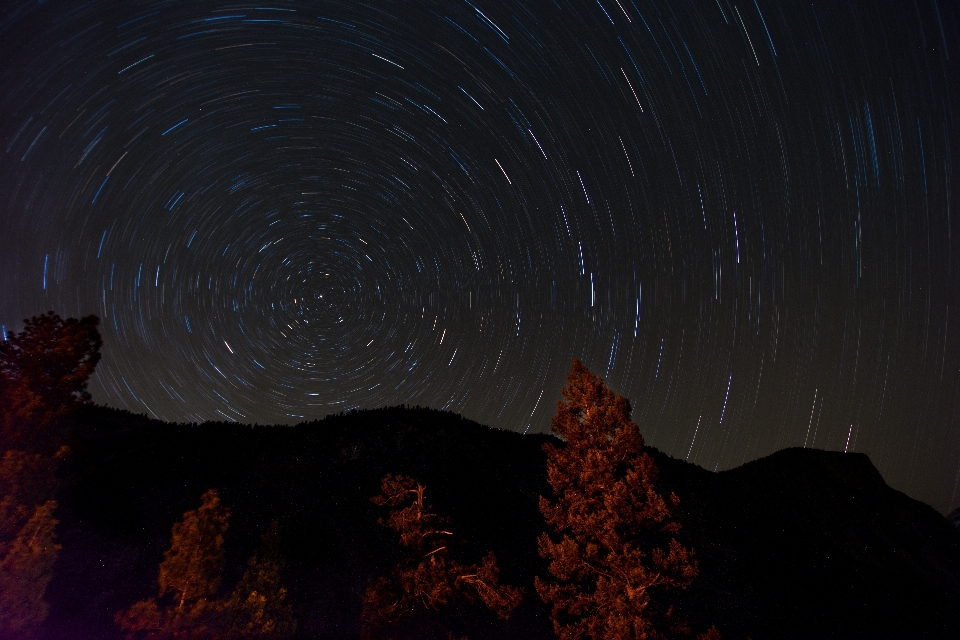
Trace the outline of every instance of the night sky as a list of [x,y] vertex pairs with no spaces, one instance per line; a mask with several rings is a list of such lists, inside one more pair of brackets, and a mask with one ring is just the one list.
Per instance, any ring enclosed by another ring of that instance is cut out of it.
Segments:
[[168,420],[294,423],[349,409],[408,404],[448,409],[494,427],[546,432],[571,358],[577,356],[634,404],[634,417],[648,443],[712,470],[729,468],[791,445],[868,453],[890,484],[945,511],[960,501],[960,254],[951,227],[957,225],[960,8],[944,0],[776,2],[772,0],[647,0],[382,2],[70,2],[3,2],[0,37],[0,318],[8,331],[42,311],[101,316],[105,354],[91,388],[95,401]]

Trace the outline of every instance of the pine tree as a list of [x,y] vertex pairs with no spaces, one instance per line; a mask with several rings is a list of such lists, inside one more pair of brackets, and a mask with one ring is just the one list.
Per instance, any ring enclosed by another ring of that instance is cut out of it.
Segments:
[[167,593],[172,593],[179,609],[189,600],[213,597],[220,585],[224,556],[223,545],[230,515],[229,510],[221,505],[218,493],[214,488],[203,494],[199,510],[186,512],[182,521],[174,525],[171,538],[171,546],[160,566],[158,581],[161,597]]
[[128,632],[128,638],[142,637],[150,640],[183,639],[200,639],[212,637],[211,622],[217,615],[219,607],[215,597],[220,585],[224,558],[223,544],[230,517],[230,511],[221,505],[217,490],[211,489],[203,494],[200,509],[185,512],[182,521],[173,525],[170,548],[166,552],[160,567],[158,580],[159,590],[158,598],[138,602],[129,609],[116,615],[116,622]]
[[51,430],[59,427],[63,417],[81,403],[90,400],[86,385],[100,359],[101,338],[97,328],[99,320],[94,314],[81,319],[70,318],[64,319],[51,311],[46,314],[27,319],[23,330],[18,334],[10,332],[0,344],[0,447],[4,450],[14,448],[32,450],[56,449],[60,442],[51,442]]
[[292,637],[296,629],[296,622],[292,614],[292,607],[286,603],[287,590],[281,582],[280,575],[285,563],[280,550],[280,532],[278,523],[275,519],[262,539],[261,546],[249,560],[244,575],[223,607],[222,616],[226,629],[219,637],[223,640],[250,640],[258,638],[276,640]]
[[395,507],[384,524],[399,534],[404,556],[388,575],[378,578],[364,595],[361,634],[363,638],[415,638],[419,640],[430,638],[452,638],[450,626],[460,626],[467,615],[466,610],[480,603],[500,619],[506,619],[522,600],[523,592],[520,588],[500,584],[496,557],[492,551],[488,552],[479,565],[462,565],[451,557],[450,546],[453,534],[446,526],[446,521],[431,510],[424,499],[425,487],[409,477],[387,475],[382,480],[382,494],[371,499],[377,505]]
[[87,382],[100,358],[101,343],[96,316],[63,319],[52,312],[26,320],[23,332],[10,332],[0,344],[0,510],[0,637],[28,637],[46,618],[49,607],[43,598],[60,548],[54,541],[55,518],[56,467],[69,450],[61,446],[65,419],[69,413],[90,397],[86,390]]
[[54,530],[58,521],[52,517],[57,502],[49,501],[37,508],[12,541],[6,545],[0,563],[0,638],[27,638],[47,616],[49,607],[43,598],[48,584],[52,577],[52,571],[60,546],[55,543]]
[[540,555],[549,560],[550,579],[536,579],[536,591],[551,608],[554,628],[561,640],[641,640],[685,635],[685,625],[675,619],[672,609],[657,606],[651,601],[650,592],[686,588],[699,572],[692,551],[675,538],[681,527],[672,514],[679,501],[675,494],[666,499],[657,491],[658,468],[643,448],[643,441],[636,424],[630,419],[630,402],[608,388],[577,359],[573,361],[551,429],[565,441],[565,446],[546,444],[548,478],[555,497],[554,502],[541,496],[540,507],[550,531],[539,539]]

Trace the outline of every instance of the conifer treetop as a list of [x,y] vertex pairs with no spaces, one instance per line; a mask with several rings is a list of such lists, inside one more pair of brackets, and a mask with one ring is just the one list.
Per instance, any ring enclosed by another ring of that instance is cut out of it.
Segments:
[[226,630],[220,634],[221,640],[245,640],[249,639],[278,640],[292,636],[296,629],[297,623],[292,614],[292,607],[286,600],[288,592],[281,580],[281,573],[285,565],[280,546],[280,528],[277,520],[272,520],[268,531],[261,537],[261,545],[249,560],[242,578],[231,595],[221,606]]
[[540,507],[550,531],[543,534],[539,541],[540,555],[549,561],[550,579],[536,578],[537,592],[552,609],[554,627],[561,640],[626,640],[668,637],[666,629],[679,629],[684,625],[673,619],[673,613],[652,607],[650,591],[686,588],[698,573],[693,553],[675,538],[681,527],[672,514],[679,501],[675,494],[666,499],[657,490],[658,470],[653,460],[643,449],[643,440],[636,424],[630,418],[630,401],[607,388],[603,381],[574,359],[551,427],[564,441],[564,445],[545,444],[548,477],[555,499],[540,497]]
[[82,318],[62,318],[53,311],[24,320],[24,329],[19,333],[9,332],[0,343],[0,376],[9,382],[20,381],[35,391],[45,393],[48,404],[52,398],[62,403],[72,400],[90,400],[87,390],[87,383],[101,357],[100,351],[102,340],[98,331],[99,317],[92,315]]
[[506,620],[523,598],[523,589],[500,583],[496,555],[490,550],[479,564],[463,565],[452,557],[450,546],[453,536],[445,519],[433,512],[425,499],[425,486],[408,476],[387,474],[381,480],[381,494],[370,499],[377,505],[393,507],[387,519],[380,518],[381,524],[394,530],[400,536],[401,558],[388,575],[377,578],[364,594],[361,635],[365,640],[451,637],[451,626],[461,628],[465,616],[477,614],[483,608]]
[[185,512],[182,520],[173,526],[170,546],[160,566],[158,581],[161,597],[172,592],[178,602],[178,609],[189,599],[208,598],[215,595],[220,585],[224,556],[223,544],[231,512],[221,504],[218,492],[214,489],[210,489],[202,495],[202,503],[199,509]]

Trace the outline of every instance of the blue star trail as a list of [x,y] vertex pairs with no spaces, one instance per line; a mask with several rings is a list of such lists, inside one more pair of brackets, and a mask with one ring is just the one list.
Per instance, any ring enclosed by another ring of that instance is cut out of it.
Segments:
[[56,1],[7,3],[0,12],[0,212],[0,320],[8,329],[45,310],[101,316],[105,355],[91,388],[96,401],[176,422],[294,423],[353,408],[406,404],[448,409],[499,428],[544,433],[571,358],[577,356],[629,399],[648,443],[710,469],[722,470],[791,445],[866,452],[891,484],[946,511],[960,500],[960,256],[952,234],[957,184],[960,12],[955,3],[743,0],[614,1],[273,2]]

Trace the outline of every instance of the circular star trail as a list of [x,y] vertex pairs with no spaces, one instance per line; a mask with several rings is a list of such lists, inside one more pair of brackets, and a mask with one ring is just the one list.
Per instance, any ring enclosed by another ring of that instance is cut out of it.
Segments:
[[0,19],[0,207],[0,318],[8,330],[43,310],[101,316],[105,355],[91,389],[97,401],[170,421],[297,422],[352,408],[408,404],[452,410],[492,426],[530,432],[546,431],[571,357],[579,357],[631,401],[647,442],[710,469],[725,469],[789,445],[866,452],[891,484],[946,510],[956,502],[960,451],[960,313],[955,211],[960,11],[947,2],[773,2],[766,0],[519,2],[166,2],[8,2]]

